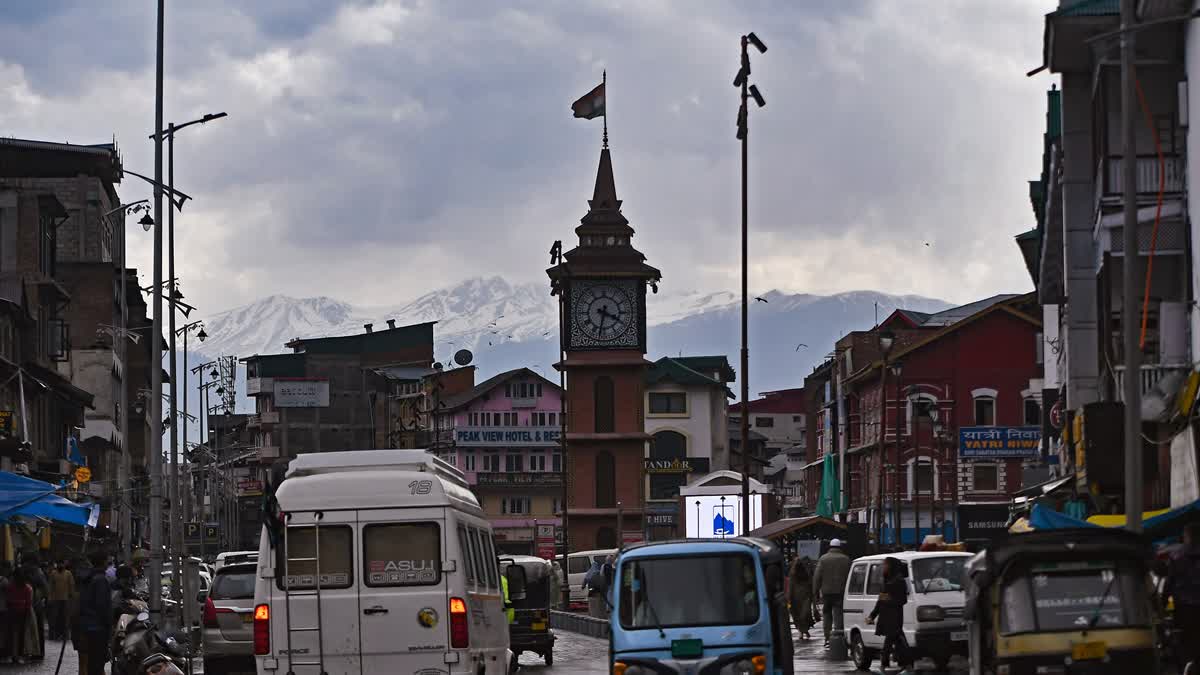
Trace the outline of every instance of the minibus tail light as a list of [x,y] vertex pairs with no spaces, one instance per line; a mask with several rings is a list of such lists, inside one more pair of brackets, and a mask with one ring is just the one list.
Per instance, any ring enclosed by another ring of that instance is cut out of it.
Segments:
[[253,619],[253,637],[254,651],[255,655],[268,655],[270,652],[270,616],[269,605],[265,604],[260,604],[255,607]]
[[469,633],[467,609],[465,601],[461,598],[453,597],[449,601],[451,648],[462,649],[469,647]]

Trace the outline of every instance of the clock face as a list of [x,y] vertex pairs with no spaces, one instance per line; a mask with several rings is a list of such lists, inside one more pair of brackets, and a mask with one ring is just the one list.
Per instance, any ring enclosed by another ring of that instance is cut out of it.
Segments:
[[572,284],[571,301],[571,345],[576,348],[600,347],[627,348],[640,346],[639,301],[636,282],[617,281],[611,282],[594,282],[580,281]]

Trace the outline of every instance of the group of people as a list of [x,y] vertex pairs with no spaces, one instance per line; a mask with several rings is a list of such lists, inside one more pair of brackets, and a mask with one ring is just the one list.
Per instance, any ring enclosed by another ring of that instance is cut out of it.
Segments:
[[89,559],[46,561],[36,554],[26,554],[18,562],[0,561],[0,663],[22,663],[45,659],[47,641],[70,641],[80,654],[80,675],[104,674],[113,622],[114,593],[124,585],[133,586],[138,578],[144,576],[140,560],[118,567],[110,556],[97,551]]
[[[843,630],[843,608],[844,592],[851,565],[850,559],[843,549],[843,543],[838,539],[832,539],[829,549],[817,562],[814,569],[810,572],[808,559],[796,558],[789,570],[788,589],[790,610],[797,631],[803,639],[811,639],[810,630],[822,616],[825,646],[829,645],[831,633]],[[899,559],[889,557],[884,561],[882,591],[873,610],[867,619],[867,624],[874,624],[876,634],[885,638],[881,659],[883,668],[887,668],[893,656],[902,667],[911,666],[903,631],[903,607],[907,600],[906,569]],[[813,599],[820,599],[819,611]]]

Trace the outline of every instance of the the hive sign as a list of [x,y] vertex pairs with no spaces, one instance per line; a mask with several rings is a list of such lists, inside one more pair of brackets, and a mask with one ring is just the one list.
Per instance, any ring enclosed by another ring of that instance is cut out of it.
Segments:
[[725,517],[719,512],[714,514],[713,529],[714,536],[733,536],[735,533],[735,526],[732,520]]

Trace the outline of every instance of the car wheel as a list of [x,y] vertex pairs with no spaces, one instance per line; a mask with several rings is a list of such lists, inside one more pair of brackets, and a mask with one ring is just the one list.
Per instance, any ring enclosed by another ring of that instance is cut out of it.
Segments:
[[863,644],[860,634],[857,631],[852,634],[850,649],[852,659],[855,666],[858,670],[865,671],[869,671],[873,658],[871,651]]

